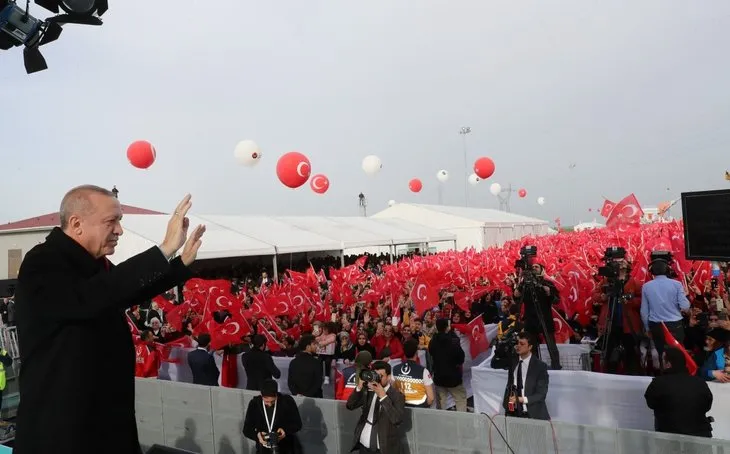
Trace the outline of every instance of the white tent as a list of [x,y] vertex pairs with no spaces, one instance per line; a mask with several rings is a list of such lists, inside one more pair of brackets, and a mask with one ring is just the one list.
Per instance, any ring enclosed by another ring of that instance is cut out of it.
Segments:
[[[388,248],[401,244],[414,244],[434,242],[448,242],[452,248],[457,237],[451,233],[400,220],[388,219],[382,220],[360,217],[283,217],[202,215],[189,217],[192,230],[198,224],[206,224],[206,232],[198,256],[200,260],[208,259],[255,256],[271,256],[307,252],[328,252],[339,254],[349,249],[367,246],[382,246]],[[119,263],[159,243],[164,236],[169,215],[126,215],[122,221],[125,233],[120,239],[116,252],[111,258],[115,263]]]
[[574,231],[578,232],[586,230],[598,229],[603,228],[606,226],[595,221],[591,222],[582,222],[574,226],[573,229]]
[[457,236],[457,250],[472,247],[479,249],[495,246],[500,246],[508,241],[526,236],[539,236],[548,234],[549,226],[547,221],[492,209],[399,203],[373,215],[372,219],[400,219],[452,233]]

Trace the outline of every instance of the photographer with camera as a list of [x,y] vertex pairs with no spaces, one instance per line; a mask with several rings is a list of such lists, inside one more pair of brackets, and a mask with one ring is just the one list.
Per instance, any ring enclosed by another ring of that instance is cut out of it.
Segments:
[[297,404],[292,396],[278,393],[278,384],[273,379],[265,379],[261,385],[261,395],[253,398],[250,402],[247,409],[243,429],[244,436],[256,442],[256,454],[302,454],[301,445],[296,435],[302,428],[302,423]]
[[[531,334],[535,339],[539,339],[539,334],[543,335],[550,357],[551,368],[555,370],[561,370],[559,354],[555,338],[555,330],[552,313],[552,306],[559,301],[558,291],[553,283],[545,278],[543,266],[536,262],[537,248],[533,246],[524,246],[520,251],[521,259],[516,262],[515,267],[518,274],[514,296],[524,307],[524,331]],[[536,343],[535,348],[539,357],[539,344]]]
[[684,342],[683,313],[689,313],[690,305],[681,282],[671,279],[674,275],[670,265],[672,258],[671,253],[663,251],[654,251],[651,255],[649,270],[655,278],[642,286],[641,317],[645,329],[650,335],[659,356],[661,368],[664,369],[663,362],[663,353],[666,344],[662,324],[663,322],[671,334],[680,344]]
[[405,411],[405,397],[391,384],[391,366],[385,361],[375,361],[370,368],[362,368],[357,378],[357,387],[347,400],[346,406],[347,410],[354,410],[362,407],[362,413],[354,430],[354,444],[351,451],[358,449],[360,454],[380,453],[385,454],[400,454],[403,440],[399,430]]
[[640,355],[638,351],[638,340],[643,332],[640,313],[641,299],[641,284],[634,279],[630,277],[631,269],[626,258],[626,250],[621,247],[611,247],[606,250],[603,260],[605,266],[598,268],[598,274],[601,278],[599,300],[601,304],[598,323],[598,332],[601,337],[597,344],[601,350],[601,355],[603,371],[607,373],[617,373],[619,363],[623,364],[625,372],[631,375],[639,375],[640,367]]

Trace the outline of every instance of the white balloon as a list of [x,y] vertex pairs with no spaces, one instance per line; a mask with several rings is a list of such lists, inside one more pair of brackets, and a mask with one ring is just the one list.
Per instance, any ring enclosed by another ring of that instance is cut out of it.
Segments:
[[234,150],[234,156],[239,163],[248,167],[252,167],[258,164],[261,159],[262,154],[257,144],[251,140],[243,140],[237,144]]
[[449,180],[449,174],[447,170],[443,170],[442,168],[437,174],[437,178],[439,182],[444,183]]
[[538,197],[537,202],[541,206],[545,204],[545,198],[543,197]]
[[382,166],[382,162],[381,162],[380,158],[374,155],[369,155],[364,158],[362,162],[362,168],[365,173],[370,176],[377,174],[381,170]]
[[391,207],[395,205],[396,203],[396,201],[391,199],[391,200],[388,201],[388,206]]
[[472,185],[476,185],[482,180],[474,173],[472,173],[468,178],[468,182]]
[[499,195],[501,193],[502,189],[501,185],[498,183],[492,183],[490,186],[490,193],[495,196]]

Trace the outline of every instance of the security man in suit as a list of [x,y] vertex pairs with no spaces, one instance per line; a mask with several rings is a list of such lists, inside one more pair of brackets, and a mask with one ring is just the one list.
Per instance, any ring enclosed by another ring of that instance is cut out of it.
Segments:
[[405,398],[395,387],[390,386],[391,378],[391,367],[387,362],[377,361],[372,364],[371,370],[376,372],[381,377],[379,381],[364,383],[359,376],[356,390],[349,397],[346,404],[347,410],[363,409],[354,432],[354,444],[351,451],[359,450],[360,454],[401,454],[402,437],[399,428],[403,420],[405,408]]
[[404,343],[404,353],[407,360],[398,365],[393,368],[394,386],[405,396],[405,405],[409,407],[423,407],[427,408],[431,406],[435,397],[433,386],[433,381],[429,371],[418,363],[418,340],[411,338]]
[[518,335],[518,341],[514,348],[517,354],[516,362],[509,368],[508,379],[503,401],[503,406],[508,416],[545,420],[550,420],[546,402],[549,380],[547,365],[531,353],[535,343],[533,335],[523,332]]
[[198,347],[194,350],[188,353],[187,359],[193,375],[193,384],[211,386],[218,386],[218,382],[220,373],[212,355],[208,350],[211,339],[209,334],[205,333],[199,335],[197,339]]

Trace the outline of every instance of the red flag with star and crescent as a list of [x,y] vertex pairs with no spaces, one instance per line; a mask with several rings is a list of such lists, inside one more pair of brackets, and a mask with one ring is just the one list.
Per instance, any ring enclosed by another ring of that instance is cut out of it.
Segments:
[[477,317],[467,324],[454,324],[453,329],[459,331],[466,336],[469,337],[470,343],[470,353],[472,358],[475,358],[482,353],[487,351],[490,345],[487,337],[486,330],[482,317]]
[[419,277],[414,284],[410,294],[411,299],[415,306],[417,314],[422,315],[427,311],[439,304],[439,298],[438,289],[424,281]]

